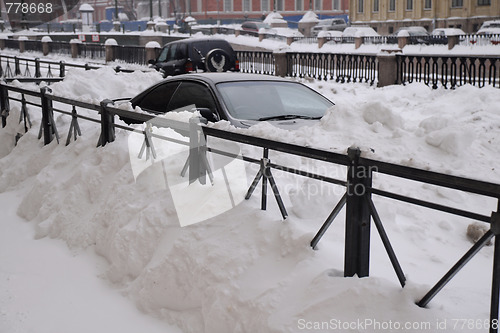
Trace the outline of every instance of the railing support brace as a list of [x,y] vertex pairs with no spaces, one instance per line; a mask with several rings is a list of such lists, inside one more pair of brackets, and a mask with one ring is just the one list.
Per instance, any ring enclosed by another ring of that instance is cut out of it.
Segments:
[[263,158],[261,159],[260,168],[251,185],[245,197],[246,200],[251,199],[250,198],[258,184],[262,178],[262,189],[261,206],[261,210],[267,210],[267,192],[268,180],[270,185],[283,218],[285,221],[288,215],[286,208],[283,202],[276,183],[272,174],[271,169],[269,165],[270,161],[268,156],[269,150],[268,148],[264,148]]
[[372,196],[368,190],[371,186],[372,180],[371,170],[359,165],[360,152],[359,148],[348,148],[348,155],[352,164],[348,167],[347,182],[346,217],[345,246],[344,271],[344,277],[350,277],[356,275],[363,277],[369,276],[370,236],[370,211],[364,196]]
[[[208,161],[207,156],[206,137],[202,130],[201,125],[204,118],[190,118],[189,123],[189,127],[190,147],[188,159],[186,163],[189,167],[189,185],[199,179],[200,184],[205,185],[207,173],[210,181],[213,185],[214,179]],[[181,173],[182,177],[186,171],[186,164]]]
[[53,116],[53,112],[51,102],[47,96],[46,97],[47,93],[51,91],[49,87],[44,87],[40,89],[41,93],[42,118],[42,122],[39,135],[39,140],[43,130],[44,145],[48,145],[52,141],[55,134],[59,143],[59,135],[58,135]]
[[100,102],[101,109],[100,111],[101,117],[101,132],[97,146],[104,146],[108,143],[114,142],[115,138],[114,117],[113,113],[108,112],[107,105],[114,103],[110,100],[107,99]]

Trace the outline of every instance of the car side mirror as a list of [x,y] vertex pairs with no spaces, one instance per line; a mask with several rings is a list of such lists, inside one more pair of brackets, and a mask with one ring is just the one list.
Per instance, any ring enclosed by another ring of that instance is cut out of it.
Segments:
[[201,116],[211,122],[216,122],[220,120],[217,114],[213,112],[208,108],[197,108],[197,109],[200,113]]
[[149,59],[148,62],[148,64],[153,65],[157,62],[156,61],[155,59]]

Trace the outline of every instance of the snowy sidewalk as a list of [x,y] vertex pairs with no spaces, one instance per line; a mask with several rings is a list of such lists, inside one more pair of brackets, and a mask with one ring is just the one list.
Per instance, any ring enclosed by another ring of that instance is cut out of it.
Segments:
[[99,267],[103,260],[91,251],[74,256],[62,241],[47,238],[34,240],[34,227],[20,218],[15,213],[19,200],[13,193],[0,193],[0,208],[2,215],[0,226],[0,332],[45,333],[69,332],[73,333],[104,332],[136,333],[140,332],[157,333],[181,332],[166,323],[140,313],[128,299],[122,296],[97,275],[101,272]]

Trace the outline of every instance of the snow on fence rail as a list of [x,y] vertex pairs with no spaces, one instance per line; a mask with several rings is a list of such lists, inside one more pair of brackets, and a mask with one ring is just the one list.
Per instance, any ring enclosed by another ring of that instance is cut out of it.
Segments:
[[[68,115],[71,119],[66,145],[82,134],[78,122],[84,120],[100,124],[101,130],[97,146],[103,146],[114,141],[116,128],[137,132],[137,129],[114,123],[116,115],[146,123],[146,129],[138,131],[145,137],[139,156],[156,158],[152,139],[166,140],[189,146],[189,157],[180,175],[185,175],[188,166],[190,183],[198,181],[205,186],[212,186],[206,182],[206,176],[210,177],[213,170],[208,162],[207,153],[237,158],[235,153],[212,146],[212,141],[207,142],[207,137],[234,143],[252,146],[263,150],[261,156],[241,156],[243,161],[258,165],[259,169],[245,197],[249,200],[259,182],[263,185],[261,209],[265,210],[267,206],[267,187],[269,183],[284,220],[288,214],[280,195],[278,183],[272,174],[273,170],[332,184],[345,188],[345,193],[310,243],[313,250],[341,210],[346,206],[344,277],[362,277],[369,276],[370,232],[372,218],[401,286],[405,286],[405,276],[371,196],[378,196],[491,224],[490,228],[435,285],[416,305],[424,308],[440,291],[483,247],[495,237],[494,246],[493,273],[490,309],[490,323],[498,323],[500,286],[500,236],[500,203],[500,184],[486,182],[379,161],[363,157],[358,148],[349,148],[347,155],[329,151],[251,136],[205,126],[206,121],[202,118],[192,118],[188,124],[113,107],[112,101],[104,100],[98,105],[73,100],[52,95],[48,86],[35,91],[0,82],[0,104],[2,124],[5,128],[12,103],[20,105],[19,123],[23,122],[25,132],[33,125],[30,119],[30,108],[41,109],[42,117],[39,132],[39,139],[43,138],[44,144],[50,144],[55,138],[59,143],[60,135],[54,120],[54,112]],[[469,193],[495,199],[497,203],[497,210],[489,215],[464,210],[399,194],[378,188],[374,181],[380,174]],[[346,179],[339,179],[287,166],[274,163],[269,158],[271,152],[325,162],[332,166],[339,165],[347,168]],[[154,134],[152,124],[156,127],[172,127],[190,139],[185,141]],[[89,110],[96,113],[96,117],[81,116],[76,108]],[[498,325],[489,325],[490,332],[498,332]],[[29,103],[26,96],[30,97]]]
[[[22,81],[36,79],[41,80],[52,79],[48,81],[56,81],[57,76],[62,80],[65,76],[68,68],[78,68],[88,70],[92,70],[102,68],[104,65],[97,65],[69,63],[62,61],[44,60],[37,58],[31,58],[3,55],[0,54],[0,77],[1,77],[10,81],[14,79]],[[119,66],[114,67],[115,72],[133,72],[133,70],[123,68]]]

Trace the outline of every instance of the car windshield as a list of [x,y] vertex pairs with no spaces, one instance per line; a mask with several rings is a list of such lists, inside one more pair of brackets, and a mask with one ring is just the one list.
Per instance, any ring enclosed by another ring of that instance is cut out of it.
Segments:
[[318,93],[301,84],[292,82],[264,81],[243,81],[241,82],[232,82],[220,83],[216,86],[222,96],[223,101],[232,117],[242,120],[274,120],[300,118],[309,119],[318,119],[322,117],[327,109],[334,104]]

